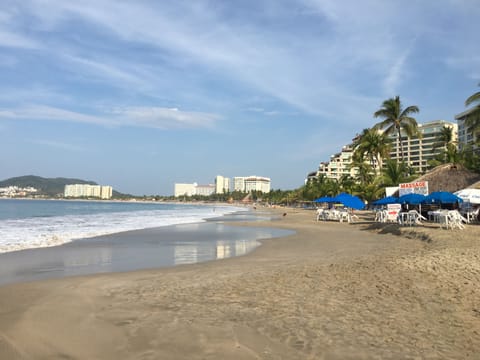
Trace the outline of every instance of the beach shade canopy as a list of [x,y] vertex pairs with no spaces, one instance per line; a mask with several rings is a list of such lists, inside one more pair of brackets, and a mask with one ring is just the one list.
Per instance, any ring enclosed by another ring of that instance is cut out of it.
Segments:
[[344,206],[355,209],[360,210],[365,208],[365,205],[363,201],[359,198],[357,196],[346,193],[342,193],[333,198],[334,202],[339,202],[343,204]]
[[399,203],[399,201],[397,197],[393,196],[389,196],[384,198],[374,201],[373,204],[374,205],[385,205]]
[[424,195],[420,194],[412,193],[408,193],[410,194],[406,194],[399,197],[398,202],[398,203],[403,204],[419,205],[420,204],[424,201],[426,197]]
[[322,197],[321,197],[314,200],[314,202],[320,203],[325,202],[330,203],[328,202],[333,202],[335,201],[334,198],[326,196]]
[[463,199],[449,192],[443,191],[436,191],[438,192],[433,192],[427,196],[425,198],[424,203],[427,204],[441,203],[442,204],[453,204],[463,202]]
[[455,195],[462,199],[463,201],[472,203],[473,204],[480,204],[480,189],[469,188],[465,188],[454,193],[454,195]]

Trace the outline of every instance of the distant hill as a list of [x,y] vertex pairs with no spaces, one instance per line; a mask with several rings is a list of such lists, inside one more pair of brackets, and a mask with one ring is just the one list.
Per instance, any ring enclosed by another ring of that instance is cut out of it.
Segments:
[[72,184],[82,184],[99,185],[92,181],[87,181],[79,179],[67,178],[45,178],[37,176],[31,175],[26,176],[16,177],[0,181],[0,187],[16,186],[22,188],[29,187],[33,187],[37,189],[39,195],[45,195],[50,197],[54,197],[59,194],[63,195],[64,191],[65,185]]

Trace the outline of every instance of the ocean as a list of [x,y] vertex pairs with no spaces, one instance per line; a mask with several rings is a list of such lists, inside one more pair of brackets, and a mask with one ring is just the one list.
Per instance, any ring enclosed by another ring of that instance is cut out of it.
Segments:
[[245,255],[261,244],[257,240],[290,235],[293,231],[281,229],[259,227],[229,226],[226,222],[272,219],[269,215],[250,211],[243,207],[228,206],[127,202],[0,199],[0,286],[11,283],[110,272],[120,272],[196,263]]
[[53,200],[0,199],[0,253],[35,248],[49,247],[63,244],[78,239],[88,238],[127,231],[159,227],[171,225],[203,222],[210,218],[246,210],[245,208],[228,206],[153,203],[141,202],[72,201]]

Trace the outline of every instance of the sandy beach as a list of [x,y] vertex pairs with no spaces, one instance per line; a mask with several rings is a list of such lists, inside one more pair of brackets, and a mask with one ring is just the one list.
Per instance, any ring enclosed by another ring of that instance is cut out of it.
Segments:
[[[400,229],[397,225],[380,226],[362,221],[356,224],[315,222],[313,211],[286,209],[287,215],[279,220],[255,222],[253,226],[265,226],[296,230],[296,234],[287,237],[265,240],[261,246],[247,256],[154,270],[103,274],[0,286],[0,359],[480,359],[480,225],[470,225],[464,230],[443,230],[434,225]],[[252,223],[236,222],[235,226],[252,226]]]

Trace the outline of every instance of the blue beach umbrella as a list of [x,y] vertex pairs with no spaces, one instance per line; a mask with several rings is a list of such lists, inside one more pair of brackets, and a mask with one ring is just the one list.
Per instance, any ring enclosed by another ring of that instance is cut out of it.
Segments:
[[321,197],[314,200],[314,202],[321,203],[321,202],[325,202],[330,203],[328,202],[333,202],[335,201],[334,198],[326,196],[322,197]]
[[399,197],[398,202],[398,203],[403,204],[419,205],[420,204],[424,201],[426,197],[424,195],[420,194],[412,193],[408,193],[410,194],[406,194]]
[[342,203],[344,206],[359,210],[364,209],[365,205],[361,199],[356,196],[346,193],[342,193],[333,198],[333,200]]
[[459,203],[463,202],[463,199],[449,192],[443,191],[439,191],[437,192],[433,192],[427,196],[425,198],[424,203],[429,204],[437,203],[450,204]]
[[385,205],[399,203],[399,201],[397,197],[393,196],[389,196],[384,198],[374,201],[373,204],[374,205]]

